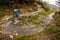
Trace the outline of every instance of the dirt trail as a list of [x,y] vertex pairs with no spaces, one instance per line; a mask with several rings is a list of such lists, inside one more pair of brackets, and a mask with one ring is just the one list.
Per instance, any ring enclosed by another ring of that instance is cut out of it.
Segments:
[[[47,26],[53,18],[53,17],[55,14],[56,13],[52,13],[50,14],[45,18],[44,23],[43,23],[37,27],[24,28],[20,27],[17,25],[13,24],[13,22],[11,22],[12,20],[8,20],[7,22],[8,26],[7,24],[1,32],[0,30],[0,32],[4,33],[15,34],[15,33],[27,35],[30,34],[37,32],[42,32],[40,31],[45,30],[43,29],[47,27]],[[41,10],[31,13],[33,14],[33,15],[38,12]],[[31,15],[30,13],[29,15]],[[21,15],[20,14],[20,16],[21,16]],[[14,21],[15,20],[13,20],[13,21]],[[5,23],[4,22],[4,24],[5,24]],[[8,32],[5,32],[6,31]]]

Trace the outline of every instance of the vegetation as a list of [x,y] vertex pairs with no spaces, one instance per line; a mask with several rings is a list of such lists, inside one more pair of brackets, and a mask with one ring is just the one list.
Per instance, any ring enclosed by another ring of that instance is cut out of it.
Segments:
[[40,25],[40,22],[38,21],[39,17],[39,15],[34,15],[36,16],[25,17],[21,17],[19,22],[18,25],[23,26],[24,24],[28,25],[29,23],[36,26]]
[[40,14],[41,15],[46,16],[51,13],[43,9]]
[[49,28],[47,28],[47,31],[50,36],[52,40],[60,40],[60,25],[59,27],[60,23],[60,12],[56,12],[55,17],[55,21],[51,24]]
[[8,36],[10,35],[0,33],[0,40],[13,40]]
[[49,6],[46,2],[42,2],[42,6],[46,11],[50,10]]
[[60,12],[56,12],[55,21],[56,21],[56,25],[59,29],[60,27],[59,28],[60,25]]
[[[14,3],[18,4],[16,3],[23,3],[21,4],[28,3],[32,4],[41,0],[32,0],[34,1],[30,0],[1,0],[0,3],[3,4],[4,4],[4,3],[8,5],[9,6],[14,4]],[[7,4],[7,3],[8,3],[9,4]]]

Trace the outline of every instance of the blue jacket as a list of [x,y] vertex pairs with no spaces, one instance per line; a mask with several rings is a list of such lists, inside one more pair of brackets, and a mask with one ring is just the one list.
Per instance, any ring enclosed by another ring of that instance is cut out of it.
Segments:
[[15,15],[18,15],[19,12],[18,9],[15,9],[14,11]]

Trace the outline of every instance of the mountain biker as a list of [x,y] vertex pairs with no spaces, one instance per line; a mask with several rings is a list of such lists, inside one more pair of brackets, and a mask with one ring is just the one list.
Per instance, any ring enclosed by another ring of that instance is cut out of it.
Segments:
[[14,9],[14,13],[16,17],[18,17],[19,11],[18,9]]

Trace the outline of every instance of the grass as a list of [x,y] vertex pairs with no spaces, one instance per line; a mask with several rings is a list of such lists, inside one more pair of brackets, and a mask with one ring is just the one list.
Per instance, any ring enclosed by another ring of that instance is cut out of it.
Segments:
[[5,15],[9,15],[13,12],[12,11],[11,9],[4,6],[0,6],[0,22],[2,20]]
[[51,13],[43,9],[40,14],[44,16],[46,16]]
[[18,25],[22,26],[22,25],[30,23],[31,24],[36,26],[40,25],[40,22],[38,21],[39,15],[35,15],[35,16],[28,17],[24,16],[26,17],[21,17],[19,22]]
[[0,22],[1,22],[4,16],[1,16],[0,18]]

